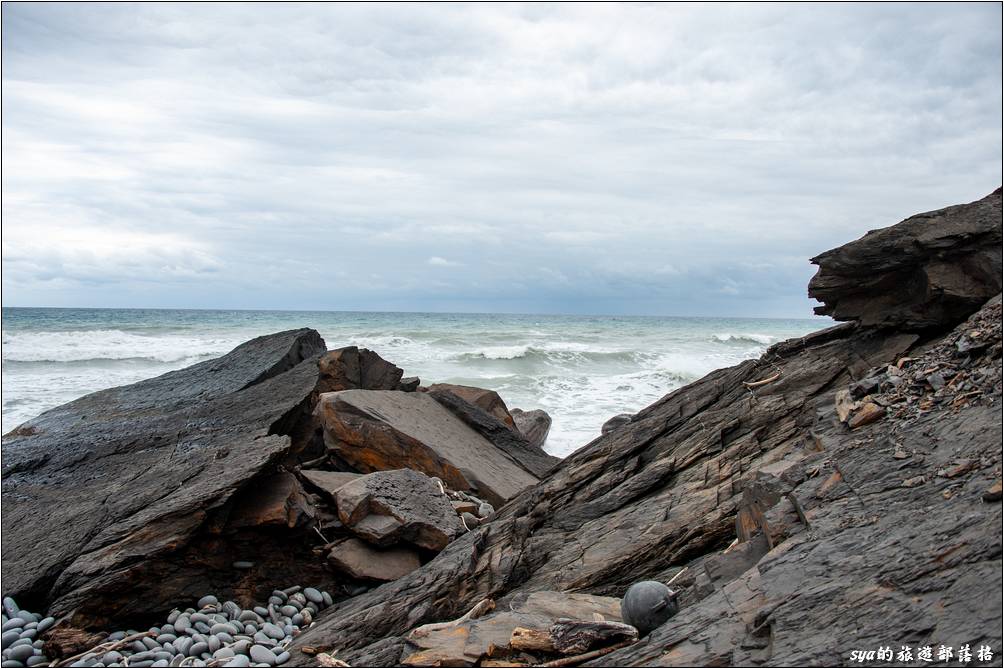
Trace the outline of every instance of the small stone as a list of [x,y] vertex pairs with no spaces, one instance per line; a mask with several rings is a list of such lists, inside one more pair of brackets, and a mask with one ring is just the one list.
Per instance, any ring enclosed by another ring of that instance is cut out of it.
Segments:
[[287,651],[283,651],[276,656],[276,664],[279,665],[283,664],[288,661],[289,661],[290,657],[290,653]]
[[208,606],[219,605],[219,600],[215,596],[211,595],[206,595],[198,601],[197,607],[200,609],[204,608]]
[[286,617],[291,617],[298,613],[299,609],[291,605],[284,605],[279,610],[282,615]]
[[196,657],[200,656],[204,653],[208,652],[209,648],[208,643],[199,641],[193,644],[189,649],[187,655],[191,657]]
[[218,637],[214,636],[209,636],[207,639],[208,648],[208,652],[212,653],[218,650],[222,647],[222,643]]
[[17,617],[10,619],[2,625],[2,631],[5,632],[9,631],[13,629],[22,629],[28,623],[22,618]]
[[278,605],[283,604],[287,601],[288,597],[287,593],[280,590],[274,590],[271,595],[270,602],[271,598],[275,598],[279,600],[276,604]]
[[993,502],[1002,500],[1002,480],[1000,479],[982,493],[982,500],[985,502]]
[[285,635],[280,627],[271,623],[266,623],[262,628],[262,632],[269,637],[276,640],[281,640]]
[[326,591],[322,591],[323,604],[326,608],[333,605],[333,599],[330,594]]
[[250,659],[245,655],[236,655],[221,666],[225,667],[250,667]]
[[300,585],[294,585],[289,587],[282,590],[287,596],[301,591],[302,589]]
[[45,618],[38,622],[37,628],[39,635],[45,631],[51,627],[55,622],[55,618],[50,616]]
[[19,608],[14,600],[10,597],[4,597],[2,601],[2,607],[9,619],[18,617]]
[[936,391],[941,389],[945,384],[945,378],[940,372],[936,372],[931,374],[926,377],[926,380],[931,387]]
[[277,659],[275,654],[269,649],[261,645],[253,645],[250,649],[250,657],[254,662],[267,664],[270,666],[275,666]]
[[924,483],[927,479],[922,475],[903,480],[902,487],[912,488],[920,485]]
[[266,608],[259,606],[253,608],[253,612],[259,616],[263,618],[268,615],[268,611]]
[[241,570],[248,570],[254,568],[255,563],[250,561],[235,561],[231,564],[233,568]]
[[852,430],[875,422],[885,416],[886,412],[885,408],[873,402],[866,402],[851,416],[847,423]]
[[0,635],[0,647],[6,649],[12,644],[20,638],[20,634],[18,630],[10,630]]
[[21,645],[10,648],[7,652],[8,659],[23,662],[34,655],[34,648],[29,644],[27,645]]
[[468,530],[472,530],[476,528],[480,525],[480,519],[472,514],[467,512],[461,513],[461,517]]
[[49,663],[49,659],[42,655],[36,655],[32,657],[27,659],[24,666],[31,667],[45,665]]
[[897,448],[893,454],[892,458],[900,460],[908,458],[909,454],[901,448]]
[[321,592],[314,588],[310,587],[304,589],[303,593],[306,599],[317,604],[322,604],[324,600]]

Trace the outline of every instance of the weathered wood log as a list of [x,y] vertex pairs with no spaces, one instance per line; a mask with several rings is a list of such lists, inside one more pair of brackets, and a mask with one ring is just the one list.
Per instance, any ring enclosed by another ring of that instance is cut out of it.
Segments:
[[516,627],[513,631],[510,639],[509,646],[512,650],[531,651],[555,652],[555,648],[552,642],[549,631],[539,630],[521,627]]
[[577,665],[608,654],[620,649],[634,644],[637,640],[627,640],[608,647],[595,650],[578,655],[562,658],[537,665],[540,667],[564,667]]
[[472,619],[477,618],[493,610],[495,606],[495,602],[491,599],[484,599],[480,601],[465,614],[455,620],[443,622],[427,624],[414,629],[406,637],[410,639],[425,636],[432,632],[456,627]]
[[595,646],[607,645],[613,642],[628,640],[633,641],[638,639],[638,631],[635,627],[623,623],[607,621],[600,622],[590,621],[579,621],[567,619],[560,619],[550,627],[549,634],[551,643],[556,651],[566,655],[584,652]]

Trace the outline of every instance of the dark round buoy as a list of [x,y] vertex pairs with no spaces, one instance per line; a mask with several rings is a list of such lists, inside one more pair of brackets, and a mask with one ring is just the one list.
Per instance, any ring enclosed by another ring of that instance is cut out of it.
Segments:
[[627,590],[621,604],[621,611],[624,622],[637,628],[640,635],[644,636],[664,623],[677,613],[679,609],[676,599],[676,594],[669,587],[662,583],[654,581],[643,581],[634,584]]

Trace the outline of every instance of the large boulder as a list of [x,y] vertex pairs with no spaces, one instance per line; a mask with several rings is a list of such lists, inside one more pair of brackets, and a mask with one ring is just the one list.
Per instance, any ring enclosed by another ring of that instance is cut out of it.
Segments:
[[[185,555],[192,546],[205,553],[202,537],[219,536],[231,503],[245,487],[260,485],[292,447],[292,440],[278,428],[312,396],[317,380],[317,361],[327,348],[316,331],[303,329],[253,339],[221,357],[131,385],[97,392],[42,414],[3,439],[3,551],[4,591],[27,602],[48,603],[48,612],[57,616],[68,614],[81,624],[96,625],[169,610],[176,602],[232,588],[228,573],[206,568],[203,557]],[[231,557],[224,550],[212,557],[225,566],[245,555]],[[288,500],[293,494],[288,490],[268,496]],[[260,508],[272,520],[282,515]]]
[[505,403],[496,391],[475,387],[456,384],[439,383],[428,386],[428,391],[443,391],[451,393],[491,415],[512,429],[516,430],[514,420]]
[[525,411],[515,407],[511,412],[517,431],[535,448],[542,448],[547,438],[552,422],[551,418],[543,409],[537,409]]
[[429,394],[392,391],[349,390],[320,395],[315,411],[323,430],[324,442],[331,451],[358,471],[369,473],[406,467],[443,480],[451,489],[469,491],[499,507],[509,498],[538,479],[511,456],[493,444],[447,410]]
[[338,542],[330,549],[327,559],[335,569],[355,579],[363,580],[392,581],[402,577],[420,567],[421,563],[420,557],[415,550],[401,546],[382,549],[370,545],[356,538],[349,538]]
[[384,547],[401,542],[407,542],[425,549],[438,552],[463,531],[463,527],[449,500],[437,483],[427,476],[409,468],[372,473],[358,478],[340,487],[335,494],[340,519],[352,532],[374,545]]
[[320,378],[319,389],[326,391],[338,391],[352,389],[387,390],[398,389],[404,371],[387,361],[371,350],[354,346],[349,346],[327,352],[319,361]]
[[810,261],[820,267],[809,285],[809,296],[825,303],[814,310],[817,314],[830,316],[839,321],[855,320],[864,325],[895,327],[911,331],[950,327],[973,312],[1002,289],[1002,231],[1001,220],[1002,194],[1000,188],[979,201],[915,215],[894,226],[869,232],[862,238],[821,254]]

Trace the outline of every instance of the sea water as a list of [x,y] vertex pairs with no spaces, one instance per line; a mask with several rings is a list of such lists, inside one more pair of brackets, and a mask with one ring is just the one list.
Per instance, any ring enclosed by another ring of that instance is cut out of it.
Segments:
[[495,389],[510,407],[546,410],[554,420],[545,448],[554,455],[565,456],[598,436],[602,423],[615,414],[636,412],[668,393],[712,371],[759,355],[771,344],[831,325],[828,319],[759,319],[469,314],[104,309],[44,309],[4,308],[2,326],[2,429],[4,433],[41,412],[91,392],[144,379],[220,355],[254,336],[306,326],[320,331],[330,349],[351,345],[370,348],[426,383],[449,382]]

